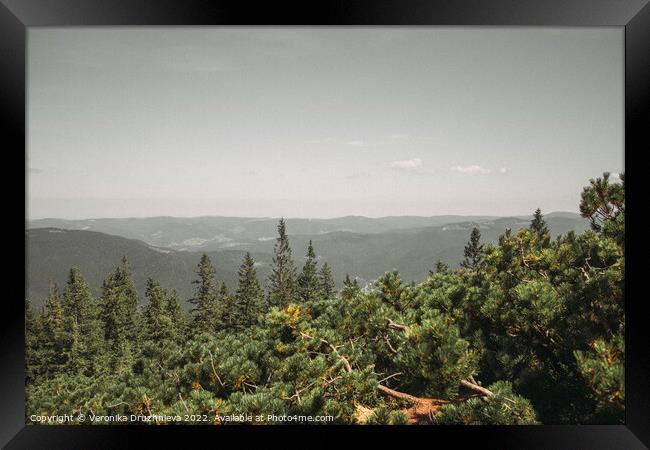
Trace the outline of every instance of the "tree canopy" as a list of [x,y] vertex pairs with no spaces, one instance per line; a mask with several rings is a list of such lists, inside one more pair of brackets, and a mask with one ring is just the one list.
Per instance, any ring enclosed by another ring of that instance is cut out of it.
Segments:
[[552,424],[623,423],[625,410],[624,229],[624,187],[605,174],[584,188],[579,211],[592,222],[592,229],[581,234],[567,233],[551,241],[539,208],[528,228],[505,231],[496,242],[481,243],[480,229],[472,229],[459,270],[440,263],[420,283],[403,282],[398,271],[390,271],[369,285],[360,286],[356,277],[347,274],[342,291],[336,294],[329,264],[316,265],[316,250],[310,242],[300,277],[296,273],[284,219],[280,221],[266,297],[260,285],[251,254],[246,254],[239,270],[239,283],[233,295],[215,279],[213,264],[205,254],[199,262],[192,313],[184,314],[178,294],[149,279],[142,305],[133,285],[131,270],[126,258],[105,279],[99,298],[94,298],[81,273],[73,267],[62,295],[54,284],[42,309],[37,311],[26,302],[27,421],[30,414],[122,414],[188,416],[195,423],[225,424],[228,414],[244,414],[270,424],[283,423],[281,416],[328,416],[333,423],[398,424]]

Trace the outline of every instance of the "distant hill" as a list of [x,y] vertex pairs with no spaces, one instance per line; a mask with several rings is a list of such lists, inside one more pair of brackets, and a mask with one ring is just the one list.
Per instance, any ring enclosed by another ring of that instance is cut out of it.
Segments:
[[[209,251],[234,247],[275,238],[278,218],[203,217],[186,218],[164,217],[143,218],[66,220],[62,219],[42,219],[29,222],[28,228],[53,228],[94,231],[140,240],[151,245],[179,250]],[[430,217],[402,216],[372,218],[352,216],[330,219],[287,219],[287,228],[290,234],[309,235],[316,235],[339,231],[346,231],[364,234],[377,233],[400,229],[442,225],[461,222],[486,220],[497,218],[488,216],[457,216],[447,215]]]
[[[141,241],[91,231],[45,228],[28,230],[26,234],[27,246],[27,295],[36,304],[41,304],[47,293],[50,279],[62,287],[72,266],[78,267],[92,288],[95,295],[99,294],[103,280],[120,262],[122,256],[126,255],[132,265],[137,289],[143,295],[147,278],[151,277],[161,282],[163,286],[173,288],[185,299],[191,298],[193,291],[192,281],[196,278],[194,271],[202,254],[194,252],[180,252],[169,249],[153,247]],[[210,255],[216,267],[216,275],[218,279],[227,281],[229,287],[236,287],[237,271],[243,257],[244,251],[224,251]]]
[[[217,280],[226,282],[230,290],[235,290],[237,282],[237,271],[245,252],[250,250],[257,263],[257,269],[262,285],[269,273],[275,236],[276,219],[260,219],[265,226],[253,225],[246,229],[247,239],[232,240],[229,246],[215,250],[205,246],[200,251],[175,249],[156,246],[143,241],[87,230],[51,228],[37,228],[26,231],[28,255],[28,296],[38,305],[45,298],[50,279],[63,285],[70,267],[78,266],[97,295],[105,277],[119,262],[123,254],[128,257],[133,267],[137,289],[143,294],[147,277],[159,280],[163,286],[176,289],[184,299],[192,297],[194,272],[202,251],[208,253],[216,268]],[[360,232],[345,230],[323,232],[323,226],[317,226],[318,233],[292,233],[291,220],[287,226],[296,266],[301,269],[309,240],[313,241],[319,264],[327,261],[332,267],[333,273],[339,287],[346,273],[357,276],[362,284],[369,283],[388,270],[399,269],[403,279],[410,281],[422,280],[438,259],[455,268],[463,258],[463,250],[473,226],[480,226],[483,242],[496,242],[499,236],[506,228],[517,229],[528,226],[530,219],[525,217],[491,218],[483,216],[474,220],[454,221],[443,225],[419,226],[433,218],[384,218],[388,221],[366,226],[375,230],[390,228],[384,231]],[[589,228],[589,222],[572,213],[548,214],[546,220],[552,235],[563,234],[571,230],[580,232]],[[179,230],[185,227],[193,233],[202,225],[189,219],[155,218],[151,219],[115,219],[140,221],[150,228],[152,223],[171,223]],[[337,224],[349,226],[356,221],[358,229],[365,218],[341,218]],[[307,220],[296,221],[298,230],[314,230]],[[243,226],[241,220],[233,220],[229,225]],[[412,227],[391,228],[407,224]],[[111,219],[101,219],[110,223]]]

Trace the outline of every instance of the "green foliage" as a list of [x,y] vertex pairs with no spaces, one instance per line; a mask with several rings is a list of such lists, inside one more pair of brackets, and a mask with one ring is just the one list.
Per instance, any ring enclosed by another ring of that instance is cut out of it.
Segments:
[[290,303],[296,301],[298,297],[298,293],[296,281],[296,270],[292,258],[292,254],[286,230],[286,223],[282,218],[278,225],[278,237],[274,246],[273,263],[273,268],[269,278],[269,284],[268,303],[270,306],[285,307]]
[[542,247],[546,247],[550,240],[550,236],[548,228],[546,223],[543,218],[540,207],[535,210],[530,226],[530,230],[537,235],[539,244]]
[[465,246],[464,253],[464,259],[461,263],[461,267],[474,271],[478,271],[483,263],[483,249],[484,245],[480,243],[481,235],[480,231],[476,226],[472,230],[469,243]]
[[263,292],[258,281],[255,266],[255,262],[249,253],[246,253],[244,260],[239,270],[239,285],[236,294],[236,301],[235,312],[237,326],[240,328],[247,328],[255,324],[259,315],[263,312],[265,307],[264,302]]
[[618,175],[622,183],[610,183],[610,173],[604,172],[602,178],[590,179],[590,185],[584,189],[581,195],[580,210],[583,217],[590,219],[592,228],[595,232],[603,233],[603,235],[616,238],[621,246],[624,246],[624,222],[625,200],[625,178],[624,174]]
[[365,425],[405,425],[407,422],[407,418],[405,414],[401,411],[393,411],[386,407],[381,407],[374,410],[372,415],[366,420]]
[[323,298],[328,299],[332,298],[335,294],[335,284],[331,270],[331,268],[326,261],[321,268],[318,276],[320,285],[320,289],[322,293]]
[[192,310],[193,316],[191,329],[195,333],[206,332],[214,330],[219,320],[219,314],[217,300],[217,290],[215,278],[215,270],[209,257],[205,254],[203,254],[198,265],[196,273],[198,277],[193,283],[197,285],[195,296],[188,301],[195,306]]
[[459,380],[465,380],[477,371],[477,358],[475,352],[469,348],[469,343],[460,337],[460,331],[451,318],[432,308],[422,318],[421,324],[410,326],[406,331],[406,340],[405,344],[411,351],[400,353],[397,357],[397,363],[403,373],[403,384],[413,390],[428,396],[439,398],[453,398],[458,394]]
[[343,288],[341,291],[341,297],[345,299],[351,299],[360,292],[360,287],[356,278],[353,281],[347,273],[343,284]]
[[[128,262],[124,260],[105,280],[98,303],[78,270],[72,269],[62,296],[53,284],[42,311],[35,311],[25,302],[27,418],[32,414],[129,414],[206,415],[208,421],[193,419],[196,424],[228,424],[227,415],[262,415],[262,423],[285,423],[283,416],[331,416],[333,423],[403,424],[407,422],[447,424],[623,423],[625,410],[624,361],[624,200],[622,184],[610,184],[607,177],[591,181],[582,194],[581,212],[592,219],[593,229],[582,234],[569,233],[550,242],[540,209],[529,227],[513,232],[507,229],[496,244],[481,244],[479,229],[473,229],[461,269],[455,271],[440,262],[421,284],[404,283],[398,271],[389,272],[362,290],[357,281],[347,274],[342,291],[336,295],[329,265],[323,264],[319,272],[311,244],[300,277],[296,278],[284,221],[280,221],[266,306],[251,254],[241,262],[237,291],[231,296],[223,282],[218,290],[211,261],[204,255],[199,263],[191,318],[184,314],[179,296],[149,279],[144,304],[140,308]],[[436,404],[436,410],[418,411],[414,405]]]
[[537,423],[535,412],[530,402],[526,399],[513,393],[511,384],[507,382],[498,382],[488,387],[493,394],[485,397],[474,397],[464,402],[447,404],[442,406],[440,413],[433,417],[433,423],[437,424],[484,425],[533,425]]
[[624,354],[625,356],[624,334],[622,330],[610,340],[598,339],[592,342],[590,351],[574,351],[580,373],[597,398],[599,415],[607,422],[621,419],[625,406],[625,377],[624,373],[625,367]]
[[300,296],[303,302],[317,299],[322,295],[321,290],[321,285],[318,276],[317,270],[316,255],[313,248],[311,239],[310,239],[306,258],[307,258],[300,275],[298,279],[298,285]]

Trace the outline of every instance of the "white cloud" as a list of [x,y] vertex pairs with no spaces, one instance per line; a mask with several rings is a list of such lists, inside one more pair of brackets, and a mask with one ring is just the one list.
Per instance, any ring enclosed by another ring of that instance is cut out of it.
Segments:
[[[458,165],[451,168],[452,171],[457,171],[457,172],[470,175],[489,174],[491,173],[491,170],[478,165],[474,165],[462,166]],[[500,173],[505,173],[504,171]]]
[[411,158],[413,159],[402,160],[398,160],[387,163],[387,166],[392,168],[399,169],[409,170],[418,168],[422,166],[422,160],[419,158]]

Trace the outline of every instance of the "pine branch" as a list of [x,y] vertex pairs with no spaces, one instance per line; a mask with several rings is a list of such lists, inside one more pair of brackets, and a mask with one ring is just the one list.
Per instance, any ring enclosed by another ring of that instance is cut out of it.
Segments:
[[208,352],[210,359],[212,369],[213,373],[218,381],[222,387],[225,385],[220,378],[217,373],[215,368],[214,363],[213,356],[210,350],[208,350]]
[[392,329],[401,330],[405,330],[409,327],[407,325],[399,324],[394,322],[390,319],[388,319],[388,327]]
[[190,413],[186,403],[183,398],[180,392],[179,393],[179,397],[181,402],[185,409],[188,414]]
[[377,382],[380,383],[381,383],[388,380],[389,379],[396,377],[403,374],[401,373],[403,372],[397,372],[382,379]]
[[494,395],[493,392],[479,385],[465,380],[460,380],[460,384],[468,388],[481,393],[487,396],[491,396]]

